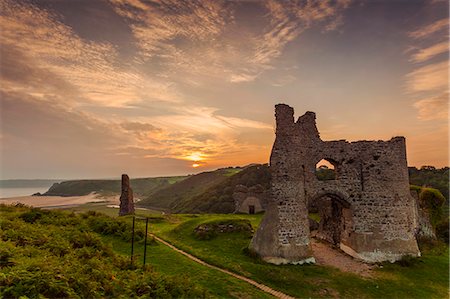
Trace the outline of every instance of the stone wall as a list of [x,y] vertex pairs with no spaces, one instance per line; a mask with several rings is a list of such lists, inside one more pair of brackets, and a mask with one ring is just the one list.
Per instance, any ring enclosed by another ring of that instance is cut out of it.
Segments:
[[[414,234],[416,219],[414,199],[410,196],[406,156],[405,138],[395,137],[388,141],[366,141],[348,142],[344,140],[334,141],[321,141],[316,125],[314,112],[307,112],[295,122],[293,108],[280,103],[276,108],[276,137],[271,154],[270,165],[272,176],[271,197],[266,214],[251,244],[251,248],[261,255],[265,260],[275,263],[300,263],[312,261],[309,239],[308,214],[307,205],[309,201],[319,200],[325,196],[338,203],[341,226],[339,240],[340,248],[351,255],[369,262],[396,260],[407,254],[416,256],[420,254]],[[315,175],[316,165],[323,158],[334,165],[336,173],[336,180],[319,181]]]

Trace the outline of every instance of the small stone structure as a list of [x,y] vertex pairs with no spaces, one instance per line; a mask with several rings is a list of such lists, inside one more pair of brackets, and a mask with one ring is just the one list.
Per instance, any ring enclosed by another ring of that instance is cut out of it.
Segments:
[[235,202],[235,213],[242,213],[253,214],[265,211],[266,196],[266,192],[260,184],[250,187],[242,185],[238,185],[236,186],[233,194],[233,198]]
[[130,186],[130,182],[129,178],[127,174],[122,174],[121,193],[120,199],[120,203],[119,216],[127,215],[130,214],[134,214],[134,205],[133,192]]
[[[310,244],[310,232],[307,207],[309,201],[323,201],[321,219],[318,235],[340,247],[343,251],[352,256],[368,262],[395,261],[405,255],[420,256],[415,236],[416,218],[416,204],[410,193],[406,154],[405,137],[395,137],[388,141],[366,141],[348,142],[344,140],[334,141],[321,141],[316,125],[314,112],[307,112],[295,122],[293,108],[284,104],[278,104],[275,111],[276,121],[276,136],[270,159],[270,168],[272,176],[271,195],[264,218],[249,247],[267,261],[275,264],[288,263],[300,264],[313,261]],[[336,176],[334,180],[319,181],[315,175],[316,164],[323,159],[334,165]]]

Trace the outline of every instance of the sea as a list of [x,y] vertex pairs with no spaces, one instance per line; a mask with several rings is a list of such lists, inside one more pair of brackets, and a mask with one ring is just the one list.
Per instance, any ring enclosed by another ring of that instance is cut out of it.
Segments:
[[0,198],[7,198],[14,197],[29,196],[39,192],[40,194],[44,193],[55,183],[61,182],[63,180],[44,180],[38,179],[40,180],[0,180]]

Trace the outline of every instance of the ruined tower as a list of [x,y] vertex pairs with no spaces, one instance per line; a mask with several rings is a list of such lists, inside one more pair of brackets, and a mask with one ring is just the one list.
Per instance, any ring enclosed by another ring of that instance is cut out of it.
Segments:
[[[344,140],[334,141],[321,141],[315,122],[315,113],[307,112],[295,122],[293,108],[283,104],[278,104],[275,109],[276,125],[276,136],[270,159],[270,167],[272,175],[271,198],[263,220],[251,243],[250,247],[266,261],[276,264],[314,262],[310,247],[310,234],[308,222],[308,202],[327,201],[330,212],[327,218],[330,223],[321,223],[322,235],[326,236],[344,251],[350,255],[369,262],[375,262],[388,260],[393,261],[400,259],[404,255],[420,256],[414,233],[415,223],[415,203],[410,193],[406,157],[405,138],[395,137],[388,141],[366,141],[348,142]],[[328,160],[335,168],[336,175],[333,180],[321,181],[315,176],[316,164],[323,159]]]
[[129,178],[127,174],[122,174],[120,203],[119,216],[127,215],[130,214],[134,214],[134,203],[133,192],[130,186],[130,182]]

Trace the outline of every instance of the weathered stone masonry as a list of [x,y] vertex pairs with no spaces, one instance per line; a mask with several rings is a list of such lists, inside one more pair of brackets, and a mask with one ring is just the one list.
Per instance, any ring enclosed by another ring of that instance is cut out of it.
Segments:
[[122,216],[130,214],[134,214],[135,209],[134,208],[134,200],[133,191],[131,187],[130,186],[130,180],[127,174],[122,174],[121,193],[120,199],[120,203],[119,216]]
[[[348,254],[369,262],[398,260],[404,255],[420,256],[414,233],[416,222],[415,203],[410,193],[409,188],[405,141],[404,137],[395,137],[388,141],[366,141],[348,142],[344,140],[334,141],[321,141],[316,125],[314,112],[307,112],[294,123],[294,109],[284,104],[277,104],[276,109],[276,136],[270,159],[270,167],[272,174],[271,197],[267,207],[265,216],[251,243],[251,248],[267,261],[274,263],[300,263],[313,261],[309,242],[310,234],[308,222],[308,201],[315,201],[325,197],[333,202],[332,207],[340,210],[333,214],[339,223],[335,230],[340,248]],[[324,158],[335,166],[336,180],[319,181],[315,175],[316,164]]]

